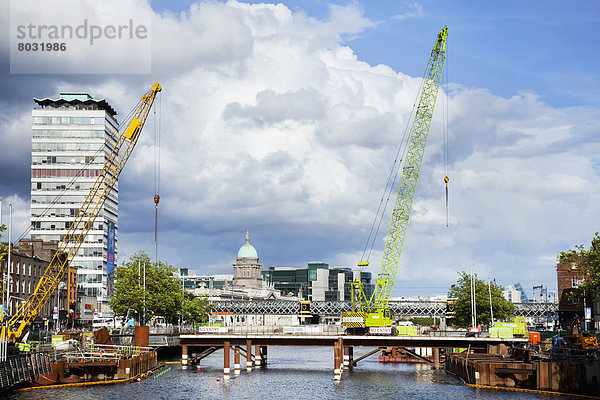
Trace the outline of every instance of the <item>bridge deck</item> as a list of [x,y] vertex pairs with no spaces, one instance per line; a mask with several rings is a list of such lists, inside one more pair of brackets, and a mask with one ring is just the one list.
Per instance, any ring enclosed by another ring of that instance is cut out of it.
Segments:
[[513,338],[509,339],[501,338],[468,337],[448,336],[444,337],[434,336],[380,336],[320,335],[258,334],[181,334],[180,339],[180,345],[193,346],[223,346],[226,341],[233,345],[245,345],[249,339],[253,345],[266,346],[333,346],[341,337],[345,346],[362,347],[420,347],[443,348],[485,348],[488,344],[492,345],[516,343],[525,343],[529,340],[522,338]]

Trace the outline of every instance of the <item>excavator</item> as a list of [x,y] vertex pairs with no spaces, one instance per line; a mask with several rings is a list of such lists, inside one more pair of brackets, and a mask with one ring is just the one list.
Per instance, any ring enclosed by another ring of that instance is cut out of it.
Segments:
[[569,334],[563,337],[567,347],[580,350],[586,351],[595,351],[599,349],[597,338],[593,335],[588,332],[582,332],[580,320],[578,314],[575,314],[571,322],[570,327]]
[[[394,284],[417,184],[422,161],[446,58],[446,48],[447,26],[438,34],[427,65],[411,130],[399,187],[388,233],[381,266],[376,279],[376,285],[370,299],[366,296],[362,282],[358,279],[351,283],[352,312],[342,313],[342,325],[346,327],[347,332],[354,334],[374,333],[385,334],[393,334],[392,317],[388,304]],[[360,261],[357,266],[362,267],[369,266],[368,261]],[[449,182],[446,176],[445,183]]]
[[145,93],[138,104],[123,125],[124,127],[119,133],[115,144],[92,187],[78,211],[67,233],[58,245],[58,249],[40,279],[33,293],[20,305],[12,316],[6,316],[7,320],[3,320],[0,338],[16,343],[22,341],[30,327],[59,284],[101,210],[103,205],[118,181],[119,176],[136,145],[145,122],[157,95],[163,89],[159,83],[155,82],[150,90]]

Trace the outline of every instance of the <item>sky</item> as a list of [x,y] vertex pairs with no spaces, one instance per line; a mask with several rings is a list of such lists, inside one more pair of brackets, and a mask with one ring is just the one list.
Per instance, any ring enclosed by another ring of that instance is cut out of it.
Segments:
[[[87,91],[96,98],[105,98],[118,112],[117,118],[125,116],[156,80],[164,87],[156,106],[158,117],[151,116],[119,182],[118,264],[141,249],[154,256],[155,149],[160,148],[159,258],[174,266],[191,268],[202,274],[230,273],[247,228],[262,265],[304,266],[314,260],[354,268],[360,258],[438,31],[448,25],[447,61],[393,292],[393,296],[444,295],[462,270],[474,268],[480,278],[504,285],[520,282],[530,296],[534,284],[556,289],[556,255],[579,244],[588,245],[600,223],[600,77],[596,37],[600,8],[596,1],[579,1],[577,7],[562,1],[445,2],[429,1],[285,1],[275,4],[250,1],[160,1],[126,0],[105,8],[106,13],[149,16],[151,47],[129,51],[122,40],[98,45],[100,71],[126,71],[105,73],[64,73],[89,61],[81,52],[55,59],[49,73],[11,73],[10,2],[0,2],[0,19],[3,31],[0,41],[0,193],[5,223],[9,203],[13,205],[15,233],[21,234],[29,225],[32,98],[57,97],[60,91]],[[54,15],[76,22],[75,10],[25,0],[31,7],[29,16]],[[391,215],[389,210],[376,240],[367,271],[377,274]],[[444,170],[449,174],[449,223],[446,227]],[[143,73],[128,70],[136,61],[150,59]],[[443,130],[448,129],[448,162],[444,164]]]

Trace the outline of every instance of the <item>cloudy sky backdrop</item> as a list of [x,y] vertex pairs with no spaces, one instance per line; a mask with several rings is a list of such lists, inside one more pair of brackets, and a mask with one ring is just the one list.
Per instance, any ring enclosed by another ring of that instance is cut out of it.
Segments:
[[[590,0],[575,7],[560,1],[451,2],[419,1],[284,1],[278,4],[229,1],[127,1],[127,12],[151,11],[151,74],[125,75],[9,74],[9,3],[0,3],[0,21],[2,26],[0,88],[0,192],[5,223],[9,203],[13,204],[15,233],[25,232],[29,219],[32,97],[57,97],[59,91],[87,91],[97,98],[106,98],[123,117],[155,80],[162,83],[163,91],[157,105],[160,112],[160,158],[159,257],[173,265],[194,268],[201,274],[229,273],[247,228],[263,265],[305,266],[308,261],[324,261],[333,266],[354,266],[358,262],[437,33],[448,24],[448,82],[440,92],[394,291],[395,296],[444,294],[459,272],[474,266],[480,277],[505,285],[520,282],[530,294],[533,284],[556,288],[556,253],[582,243],[587,245],[600,224],[600,82],[596,39],[600,5]],[[140,249],[154,255],[154,119],[152,115],[119,183],[119,263]],[[446,228],[443,149],[444,103],[448,108],[450,223]],[[375,273],[379,267],[390,211],[375,243],[370,270]],[[132,56],[115,51],[111,61],[126,66]],[[61,12],[68,22],[70,10],[36,7],[38,13]]]

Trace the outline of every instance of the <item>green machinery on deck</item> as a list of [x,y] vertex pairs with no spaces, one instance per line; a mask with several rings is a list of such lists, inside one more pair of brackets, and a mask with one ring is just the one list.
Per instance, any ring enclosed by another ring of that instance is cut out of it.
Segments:
[[[360,329],[392,326],[392,317],[388,304],[394,284],[416,188],[423,157],[446,58],[446,48],[447,26],[438,34],[428,62],[422,85],[417,108],[415,113],[404,163],[398,192],[392,215],[390,228],[388,233],[382,263],[376,281],[376,285],[371,297],[367,300],[361,281],[357,280],[352,283],[352,304],[353,312],[342,313],[342,324],[347,327]],[[361,266],[368,266],[368,261],[357,264]]]

